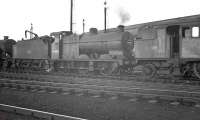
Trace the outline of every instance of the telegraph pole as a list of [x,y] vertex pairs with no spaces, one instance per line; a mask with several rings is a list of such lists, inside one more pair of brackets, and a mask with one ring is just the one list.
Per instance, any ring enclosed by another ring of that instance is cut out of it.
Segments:
[[70,31],[73,32],[73,0],[71,0],[71,4],[70,17]]
[[83,19],[83,34],[85,31],[85,19]]
[[106,32],[107,27],[106,29],[107,25],[106,27],[107,23],[106,24],[107,21],[107,17],[106,19],[107,13],[107,5],[106,7],[107,3],[106,0],[105,0],[104,5],[104,32]]

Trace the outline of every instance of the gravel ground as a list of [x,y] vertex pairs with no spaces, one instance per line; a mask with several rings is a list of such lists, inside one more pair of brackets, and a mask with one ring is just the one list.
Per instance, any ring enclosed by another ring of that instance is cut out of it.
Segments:
[[38,120],[34,118],[29,116],[24,116],[15,114],[2,111],[0,111],[0,120]]
[[90,120],[200,120],[200,108],[179,105],[177,106],[162,103],[162,104],[157,103],[153,104],[142,101],[134,102],[130,102],[125,99],[117,100],[119,99],[113,100],[106,98],[95,98],[87,96],[64,95],[45,93],[41,93],[25,92],[8,89],[0,89],[0,104],[6,104],[29,108],[34,109],[45,111],[72,116],[77,117],[86,118]]

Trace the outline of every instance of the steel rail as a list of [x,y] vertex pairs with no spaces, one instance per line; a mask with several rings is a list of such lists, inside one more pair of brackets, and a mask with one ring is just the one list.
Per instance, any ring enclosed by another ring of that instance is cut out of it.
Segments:
[[[179,92],[192,93],[199,93],[200,95],[200,89],[199,87],[195,87],[193,88],[195,89],[189,88],[194,86],[191,86],[177,85],[171,86],[173,85],[165,86],[160,86],[162,87],[164,87],[164,89],[161,89],[159,85],[158,87],[157,85],[156,88],[160,88],[160,89],[155,89],[155,85],[153,86],[147,86],[147,84],[145,84],[143,85],[140,81],[138,85],[138,83],[134,83],[133,85],[127,86],[119,86],[113,83],[112,86],[110,83],[109,85],[105,83],[106,84],[98,83],[93,83],[81,82],[81,81],[76,83],[66,82],[48,81],[35,81],[31,80],[27,81],[23,80],[14,80],[6,79],[2,79],[1,78],[0,83],[4,82],[7,83],[17,83],[27,84],[36,85],[47,85],[64,87],[74,86],[76,87],[87,86],[94,87],[99,88],[97,87],[108,88],[125,89],[141,89],[153,91],[154,90],[165,91],[169,92],[173,92],[175,91],[181,93]],[[181,89],[187,89],[185,90],[179,90]],[[167,88],[168,86],[168,89],[165,88]],[[182,88],[185,87],[187,88]],[[194,92],[195,91],[197,92]]]
[[88,119],[78,118],[80,117],[75,117],[64,115],[58,114],[47,112],[37,110],[25,108],[14,106],[4,104],[0,104],[0,110],[2,110],[8,112],[13,112],[22,114],[27,115],[28,115],[41,118],[46,118],[50,120],[86,120]]

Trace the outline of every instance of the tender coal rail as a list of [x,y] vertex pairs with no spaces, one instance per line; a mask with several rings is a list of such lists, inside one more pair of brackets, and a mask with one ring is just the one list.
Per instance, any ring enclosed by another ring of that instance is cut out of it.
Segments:
[[65,115],[50,113],[51,112],[47,112],[36,110],[30,109],[14,106],[4,104],[0,104],[0,111],[6,112],[19,115],[32,117],[33,118],[37,120],[42,120],[40,119],[45,120],[88,120],[86,119],[75,117]]

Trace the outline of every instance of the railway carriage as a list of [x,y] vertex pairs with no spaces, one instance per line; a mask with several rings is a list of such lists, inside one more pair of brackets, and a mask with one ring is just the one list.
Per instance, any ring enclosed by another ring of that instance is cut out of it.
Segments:
[[200,19],[200,15],[196,15],[194,16],[190,16],[172,19],[141,24],[137,25],[129,26],[126,29],[131,32],[132,31],[137,31],[137,36],[135,40],[135,54],[138,61],[146,64],[150,64],[151,68],[151,72],[156,71],[156,73],[175,74],[179,72],[185,76],[191,76],[195,75],[196,77],[200,78],[199,71],[200,71],[199,64],[200,53],[199,49],[200,39],[199,33]]

